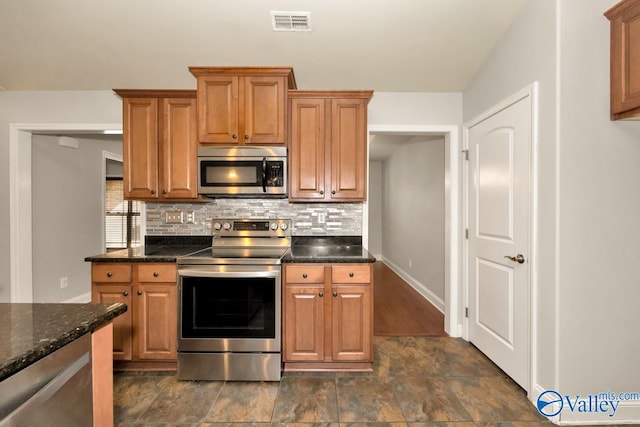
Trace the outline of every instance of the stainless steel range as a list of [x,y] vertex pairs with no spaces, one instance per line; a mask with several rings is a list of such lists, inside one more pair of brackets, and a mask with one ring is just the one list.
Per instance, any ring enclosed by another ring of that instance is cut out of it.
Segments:
[[284,219],[245,220],[233,219],[213,219],[212,224],[212,247],[178,259],[179,306],[178,311],[178,379],[190,380],[279,381],[281,376],[281,259],[291,245],[291,221]]

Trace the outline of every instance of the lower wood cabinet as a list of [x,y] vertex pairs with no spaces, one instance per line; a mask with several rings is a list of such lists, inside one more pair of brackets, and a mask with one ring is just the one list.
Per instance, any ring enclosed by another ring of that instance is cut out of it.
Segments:
[[319,369],[354,370],[371,370],[373,359],[373,274],[372,264],[285,264],[284,268],[283,355],[286,370],[315,370]]
[[177,304],[176,267],[174,263],[94,263],[92,265],[92,303],[107,303],[122,302],[128,305],[128,311],[114,320],[113,347],[113,357],[117,367],[141,369],[167,369],[174,368],[177,357]]

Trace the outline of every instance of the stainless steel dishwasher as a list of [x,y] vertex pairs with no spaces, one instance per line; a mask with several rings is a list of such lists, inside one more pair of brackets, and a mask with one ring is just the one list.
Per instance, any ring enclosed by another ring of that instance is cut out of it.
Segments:
[[17,426],[23,427],[34,426],[91,426],[93,422],[93,409],[91,367],[91,334],[88,333],[6,379],[0,383],[0,427]]

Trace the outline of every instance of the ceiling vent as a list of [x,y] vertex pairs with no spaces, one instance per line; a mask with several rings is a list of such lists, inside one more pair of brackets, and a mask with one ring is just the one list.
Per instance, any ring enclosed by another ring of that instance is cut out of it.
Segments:
[[291,32],[306,31],[311,31],[310,16],[310,12],[293,12],[271,11],[271,22],[272,20],[273,31],[287,31]]

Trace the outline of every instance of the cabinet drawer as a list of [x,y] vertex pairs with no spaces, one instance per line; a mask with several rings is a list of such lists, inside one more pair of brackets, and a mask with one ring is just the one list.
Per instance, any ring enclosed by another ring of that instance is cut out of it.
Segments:
[[100,264],[92,264],[92,282],[121,283],[128,283],[132,281],[132,268],[131,264],[111,263],[104,263]]
[[140,264],[138,267],[138,282],[161,282],[165,283],[170,282],[176,282],[177,278],[176,264]]
[[299,284],[304,283],[324,283],[324,265],[290,265],[286,266],[285,281],[287,283],[295,283]]
[[366,265],[350,265],[332,266],[332,283],[371,283],[371,272],[369,264]]

